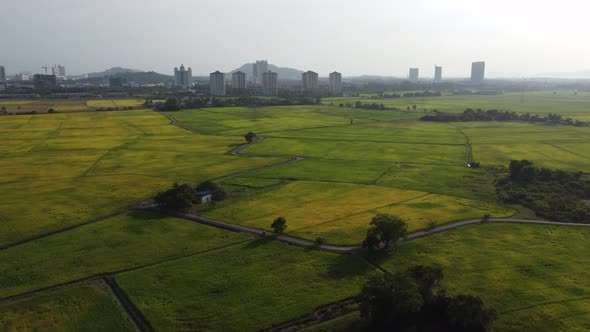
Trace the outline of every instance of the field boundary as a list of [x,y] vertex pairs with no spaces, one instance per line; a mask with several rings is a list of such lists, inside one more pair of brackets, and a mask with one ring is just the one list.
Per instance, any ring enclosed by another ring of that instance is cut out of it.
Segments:
[[113,294],[117,301],[125,312],[132,323],[138,331],[147,332],[155,331],[154,330],[150,323],[143,314],[131,300],[128,296],[124,291],[117,283],[115,279],[111,276],[108,276],[101,279],[108,285],[108,286]]
[[[138,208],[138,210],[146,210],[199,223],[218,228],[230,231],[248,233],[266,238],[280,241],[310,249],[343,254],[359,254],[365,251],[361,246],[350,246],[319,244],[313,241],[289,235],[275,233],[261,229],[204,217],[194,214],[161,209],[153,206],[142,208]],[[590,227],[590,224],[557,222],[545,220],[532,220],[509,218],[495,218],[485,219],[482,218],[451,222],[428,229],[421,230],[410,233],[404,238],[398,241],[399,244],[411,241],[434,234],[456,229],[464,226],[476,224],[503,223],[524,224],[558,226],[581,227]]]

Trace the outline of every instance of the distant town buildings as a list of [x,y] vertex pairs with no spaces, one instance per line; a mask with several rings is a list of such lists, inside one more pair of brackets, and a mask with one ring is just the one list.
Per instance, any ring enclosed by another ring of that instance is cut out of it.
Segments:
[[268,64],[267,60],[257,60],[253,65],[253,82],[256,84],[261,84],[262,82],[264,72],[265,74],[268,70]]
[[313,92],[317,91],[318,83],[318,74],[312,71],[309,71],[302,73],[302,87],[303,91],[308,92]]
[[442,66],[436,66],[435,64],[435,68],[434,81],[437,82],[441,82],[442,80]]
[[276,96],[278,93],[278,74],[274,72],[270,71],[268,71],[262,74],[262,78],[263,94],[267,96]]
[[192,85],[192,70],[191,68],[185,69],[184,65],[182,63],[179,69],[175,67],[174,70],[174,86],[183,89],[188,89],[193,86]]
[[485,73],[485,63],[484,61],[480,61],[478,62],[474,62],[472,63],[471,72],[471,81],[474,82],[480,83],[484,81]]
[[419,77],[419,68],[410,68],[409,71],[408,79],[411,81],[418,81]]
[[15,80],[18,81],[28,81],[29,79],[29,75],[25,73],[19,73],[21,74],[16,74],[15,76]]
[[66,74],[65,66],[63,66],[59,64],[55,64],[51,69],[52,74],[56,76],[56,77],[63,78],[67,75]]
[[209,85],[210,95],[215,96],[223,96],[226,94],[225,83],[225,74],[218,71],[216,71],[210,74],[210,80]]
[[109,87],[123,87],[125,81],[123,77],[109,77]]
[[56,76],[54,75],[40,74],[35,74],[33,80],[35,89],[46,89],[51,88],[56,86],[57,84]]
[[0,82],[4,82],[6,81],[6,77],[5,68],[4,66],[0,66]]
[[342,90],[341,74],[337,72],[333,72],[329,74],[329,89],[330,93],[335,94],[339,94],[343,91]]
[[247,86],[246,85],[246,74],[240,71],[239,71],[232,73],[232,93],[237,94],[235,93],[240,93],[246,90]]

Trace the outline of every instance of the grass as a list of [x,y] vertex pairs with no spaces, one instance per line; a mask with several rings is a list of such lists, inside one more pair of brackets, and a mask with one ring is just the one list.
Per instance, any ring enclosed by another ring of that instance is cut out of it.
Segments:
[[272,221],[280,215],[287,219],[288,227],[286,233],[313,240],[319,235],[332,244],[357,245],[362,242],[371,219],[376,213],[386,213],[398,215],[407,220],[411,231],[426,228],[431,220],[440,224],[453,221],[477,218],[489,213],[497,217],[506,217],[515,214],[513,210],[501,207],[492,203],[408,190],[375,186],[343,183],[296,181],[248,196],[205,212],[204,216],[268,230]]
[[25,113],[34,111],[38,113],[46,113],[51,108],[58,112],[87,111],[91,111],[97,108],[132,107],[141,107],[144,101],[142,100],[130,98],[131,99],[107,99],[95,100],[73,99],[51,99],[29,100],[4,100],[0,101],[0,107],[6,107],[6,110],[10,113]]
[[484,224],[461,228],[403,244],[395,254],[381,265],[389,271],[400,271],[411,265],[420,264],[439,264],[445,272],[444,286],[452,293],[467,293],[481,296],[485,303],[495,308],[500,316],[494,326],[497,331],[558,331],[585,330],[590,327],[590,280],[586,271],[590,261],[584,253],[590,249],[590,229],[573,227],[507,224]]
[[158,215],[144,212],[133,212],[114,217],[106,220],[0,251],[0,298],[9,296],[103,273],[120,271],[194,254],[248,240],[248,236],[221,230],[180,219],[162,217]]
[[466,160],[465,151],[463,145],[412,144],[404,143],[382,143],[357,141],[343,142],[329,140],[301,139],[269,138],[244,150],[243,153],[249,155],[261,155],[265,156],[278,155],[300,156],[316,158],[342,160],[361,160],[416,163],[421,164],[452,165],[464,165]]
[[239,246],[215,251],[136,271],[118,275],[116,280],[157,330],[252,331],[262,329],[305,314],[319,306],[356,295],[369,276],[379,273],[376,269],[355,256],[333,254],[307,250],[268,240],[256,240]]
[[385,99],[370,99],[366,97],[352,97],[324,98],[322,102],[327,103],[333,102],[335,104],[348,102],[354,104],[355,101],[359,100],[364,103],[374,102],[378,103],[382,103],[387,106],[400,108],[404,110],[408,107],[416,106],[418,111],[436,109],[440,111],[451,112],[462,112],[467,108],[478,109],[476,108],[486,109],[509,110],[521,113],[541,114],[545,115],[549,113],[558,113],[564,116],[583,116],[587,114],[587,106],[590,101],[590,93],[584,92],[579,92],[575,95],[573,91],[561,90],[563,91],[547,92],[507,93],[494,96],[478,96],[474,95],[454,96],[449,95],[441,97],[429,97]]
[[311,181],[342,182],[346,182],[364,184],[372,184],[392,166],[392,163],[380,161],[346,160],[348,161],[316,158],[306,158],[305,160],[287,165],[260,171],[246,176],[259,179],[291,179]]
[[420,192],[364,185],[341,183],[297,181],[236,202],[217,209],[212,210],[205,214],[208,217],[214,218],[265,229],[269,229],[271,223],[277,216],[283,216],[287,219],[288,225],[287,233],[293,232],[301,228],[311,226],[338,218],[342,218],[355,213],[414,198],[425,194]]
[[[226,155],[227,151],[243,143],[243,138],[199,135],[170,125],[165,117],[149,111],[123,111],[117,112],[13,116],[4,117],[0,127],[0,139],[9,143],[0,147],[0,191],[10,193],[0,203],[0,218],[3,222],[3,231],[0,235],[0,246],[39,234],[92,220],[120,211],[128,206],[139,202],[170,186],[174,182],[187,182],[195,184],[209,179],[283,161],[283,158],[242,158]],[[36,222],[22,222],[32,219]]]
[[106,284],[100,281],[64,288],[58,289],[0,303],[0,329],[4,331],[80,331],[84,330],[101,331],[134,331],[134,328],[117,302]]
[[411,232],[428,228],[432,222],[440,225],[454,221],[458,221],[481,218],[484,214],[490,214],[497,218],[508,217],[514,215],[515,211],[511,209],[502,207],[497,204],[442,195],[428,194],[386,206],[364,211],[296,230],[293,235],[315,240],[318,236],[323,238],[329,243],[335,244],[358,245],[363,241],[372,218],[379,213],[390,214],[400,216],[408,225],[408,230]]
[[427,165],[398,163],[388,169],[376,182],[377,185],[384,186],[389,186],[407,189],[411,189],[448,195],[466,198],[472,198],[487,201],[495,201],[495,188],[493,184],[493,173],[484,168],[472,169],[465,166],[449,166]]

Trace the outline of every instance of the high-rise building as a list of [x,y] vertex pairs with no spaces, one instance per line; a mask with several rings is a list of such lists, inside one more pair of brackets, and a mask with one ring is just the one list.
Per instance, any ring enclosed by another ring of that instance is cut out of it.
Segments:
[[419,77],[419,68],[410,68],[409,71],[408,79],[411,81],[418,81]]
[[240,71],[239,71],[232,73],[232,93],[237,94],[238,94],[246,90],[246,74]]
[[6,77],[5,68],[4,66],[0,66],[0,82],[4,82],[6,81]]
[[63,66],[59,64],[55,64],[51,69],[53,75],[54,75],[57,77],[65,77],[66,75],[66,73],[65,66]]
[[209,85],[210,89],[210,95],[215,96],[223,96],[226,94],[225,85],[225,74],[218,71],[217,71],[210,74],[210,80]]
[[268,70],[268,64],[267,60],[257,60],[253,65],[253,82],[257,84],[261,84],[262,82],[263,74],[267,72]]
[[56,86],[57,84],[56,76],[54,75],[40,74],[35,74],[34,77],[34,85],[35,89],[46,89],[51,88]]
[[471,72],[471,81],[474,82],[482,82],[484,81],[485,73],[485,63],[484,61],[480,61],[478,62],[474,62],[472,63]]
[[278,74],[274,72],[270,71],[268,71],[262,74],[262,81],[263,91],[264,95],[269,96],[276,96],[278,93]]
[[435,64],[435,68],[434,81],[437,82],[441,82],[442,80],[442,66],[436,66]]
[[308,92],[313,92],[317,91],[318,83],[318,74],[312,71],[309,71],[302,73],[302,87],[303,91]]
[[174,70],[174,86],[183,89],[188,89],[192,87],[192,70],[191,68],[185,69],[184,65],[182,63],[179,69],[175,67]]
[[341,75],[341,74],[337,72],[333,72],[329,74],[329,89],[330,93],[335,94],[340,94],[342,90]]

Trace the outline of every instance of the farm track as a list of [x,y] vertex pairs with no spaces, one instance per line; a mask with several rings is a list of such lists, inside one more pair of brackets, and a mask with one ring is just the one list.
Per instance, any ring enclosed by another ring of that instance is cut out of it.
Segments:
[[[204,217],[194,214],[177,212],[150,207],[143,209],[167,215],[192,221],[222,229],[237,232],[248,233],[266,238],[280,241],[306,248],[343,254],[361,254],[364,250],[359,246],[347,246],[319,244],[312,241],[288,235],[275,233],[257,228],[240,225],[214,219]],[[403,239],[399,241],[400,244],[438,233],[451,230],[468,225],[488,223],[502,223],[525,224],[579,227],[590,227],[590,224],[566,223],[542,220],[536,220],[514,219],[510,218],[502,219],[497,219],[493,218],[485,221],[481,219],[475,219],[453,222],[434,227],[430,229],[413,232],[408,235]]]
[[115,279],[111,275],[103,278],[104,282],[108,285],[111,291],[127,315],[130,319],[137,330],[143,332],[150,332],[154,330],[149,322],[137,307],[133,303],[124,291],[120,288]]

